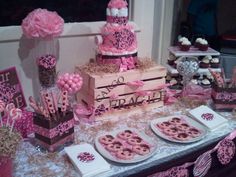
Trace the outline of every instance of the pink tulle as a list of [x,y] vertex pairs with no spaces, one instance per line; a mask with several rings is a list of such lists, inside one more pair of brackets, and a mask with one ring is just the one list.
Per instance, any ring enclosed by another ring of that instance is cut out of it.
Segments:
[[28,14],[26,18],[22,21],[22,25],[21,25],[24,35],[29,38],[51,38],[59,36],[63,31],[64,21],[56,12],[52,12],[45,9],[39,9],[41,8],[37,9],[36,9]]
[[128,4],[127,3],[125,0],[111,0],[108,5],[109,8],[123,8],[127,7]]
[[182,93],[182,97],[186,97],[200,100],[204,101],[210,99],[211,97],[211,88],[207,89],[205,89],[200,86],[190,83],[191,84],[189,84],[183,89]]

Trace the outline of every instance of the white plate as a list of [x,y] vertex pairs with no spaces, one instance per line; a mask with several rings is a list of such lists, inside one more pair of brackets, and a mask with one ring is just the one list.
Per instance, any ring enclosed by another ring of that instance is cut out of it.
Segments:
[[[106,132],[98,135],[95,139],[95,144],[96,148],[101,155],[106,158],[112,161],[122,163],[134,163],[142,161],[147,159],[153,155],[157,147],[156,142],[154,141],[149,137],[143,133],[140,133],[137,129],[127,128],[123,128],[125,129],[121,129],[110,132]],[[136,133],[139,136],[146,142],[151,145],[150,153],[142,156],[137,154],[135,154],[134,158],[130,160],[127,160],[119,159],[112,155],[103,147],[99,141],[99,137],[109,134],[115,137],[120,132],[124,131],[125,130],[131,130],[131,131]]]
[[[207,129],[204,126],[190,118],[190,117],[183,115],[172,115],[174,116],[165,117],[156,119],[151,121],[150,124],[152,130],[160,137],[167,140],[172,142],[183,143],[192,143],[200,140],[205,137],[207,133]],[[196,128],[200,130],[202,134],[199,137],[193,138],[189,140],[184,140],[182,141],[174,139],[163,133],[156,127],[156,124],[159,123],[171,120],[174,117],[178,117],[183,119],[191,126]]]

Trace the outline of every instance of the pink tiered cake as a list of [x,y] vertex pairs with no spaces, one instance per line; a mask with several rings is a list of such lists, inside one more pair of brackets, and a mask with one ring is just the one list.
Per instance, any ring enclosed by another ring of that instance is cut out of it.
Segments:
[[119,66],[121,71],[135,68],[136,63],[137,59],[137,44],[136,35],[134,29],[132,25],[128,24],[128,13],[127,2],[123,0],[111,0],[108,5],[107,10],[107,22],[102,29],[101,36],[96,36],[97,50],[97,63],[101,65],[108,64],[115,64]]
[[[96,62],[82,66],[78,66],[77,70],[83,78],[83,86],[77,96],[78,102],[83,103],[88,106],[88,111],[86,111],[86,117],[93,115],[96,117],[100,116],[109,115],[115,112],[121,113],[126,112],[134,112],[146,110],[153,107],[159,107],[163,105],[164,94],[161,89],[165,84],[166,69],[164,67],[157,65],[150,60],[138,59],[137,54],[137,41],[133,26],[128,23],[128,13],[127,2],[123,0],[111,0],[108,5],[107,12],[107,23],[103,26],[100,36],[96,36],[97,49]],[[77,111],[79,115],[81,115],[81,111]]]

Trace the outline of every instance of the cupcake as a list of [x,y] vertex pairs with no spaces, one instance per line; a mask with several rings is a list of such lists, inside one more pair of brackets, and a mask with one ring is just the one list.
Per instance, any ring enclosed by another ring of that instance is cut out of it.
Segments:
[[178,84],[178,81],[174,78],[173,78],[170,80],[170,84],[173,86]]
[[168,64],[171,66],[176,67],[176,62],[175,64],[176,58],[173,54],[170,54],[168,61]]
[[211,82],[207,79],[203,79],[201,82],[201,86],[205,88],[207,88],[211,87]]
[[199,50],[203,51],[207,51],[208,49],[208,45],[209,47],[207,40],[203,39],[199,41],[199,47],[198,45]]
[[186,41],[181,42],[180,46],[180,50],[183,51],[189,51],[189,50],[191,46],[191,42],[188,40],[184,40]]
[[196,79],[192,79],[190,82],[196,85],[198,85],[198,80]]
[[200,44],[200,41],[204,40],[202,38],[198,38],[195,40],[194,47],[199,48]]
[[219,68],[220,62],[219,58],[212,58],[210,61],[211,68]]
[[208,68],[210,65],[210,60],[207,58],[203,58],[199,65],[201,69],[202,68]]
[[183,41],[189,41],[188,38],[184,37],[180,37],[178,40],[178,46],[180,46]]
[[215,81],[214,80],[213,76],[209,73],[206,75],[205,74],[203,78],[205,78],[209,80],[211,82]]

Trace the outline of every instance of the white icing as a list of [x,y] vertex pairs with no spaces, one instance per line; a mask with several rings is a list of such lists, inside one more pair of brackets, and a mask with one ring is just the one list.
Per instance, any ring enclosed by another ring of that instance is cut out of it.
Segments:
[[181,39],[180,37],[178,41],[180,42],[187,41],[189,40],[185,37],[181,37]]
[[202,62],[208,64],[210,60],[208,58],[204,58],[203,57]]
[[185,40],[180,43],[183,45],[191,45],[191,42],[187,40]]
[[208,85],[210,84],[210,81],[207,79],[203,79],[201,82],[203,83],[201,84]]
[[206,59],[211,60],[212,58],[212,56],[210,55],[205,56],[203,59]]
[[173,77],[170,81],[170,84],[173,85],[177,84],[177,80],[174,78]]
[[106,9],[106,14],[107,16],[111,16],[111,13],[109,8]]
[[196,41],[197,43],[201,43],[199,42],[203,40],[202,38],[197,38]]
[[198,83],[199,82],[195,79],[192,79],[191,82],[192,83],[197,85]]
[[213,58],[211,61],[211,63],[219,63],[219,58]]
[[203,39],[199,42],[201,43],[199,44],[206,45],[208,44],[207,40]]
[[114,16],[118,16],[119,12],[120,11],[116,8],[112,8],[111,11],[111,15]]
[[128,9],[126,8],[121,8],[119,11],[118,16],[121,17],[127,17],[128,15]]

